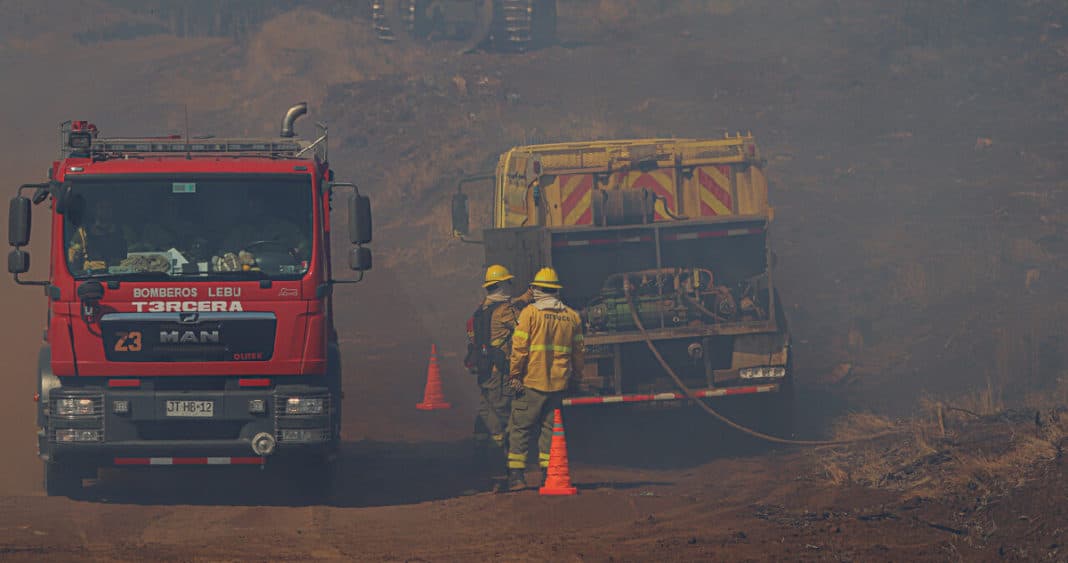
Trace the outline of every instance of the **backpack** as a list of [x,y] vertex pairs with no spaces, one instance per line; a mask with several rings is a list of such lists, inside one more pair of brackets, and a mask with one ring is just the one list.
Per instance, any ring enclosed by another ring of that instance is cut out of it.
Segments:
[[479,307],[473,314],[470,321],[473,335],[473,339],[464,362],[476,374],[482,376],[490,375],[495,365],[500,373],[505,374],[509,371],[508,360],[501,348],[492,346],[492,340],[491,336],[493,315],[499,306],[511,304],[503,301],[492,304],[487,308]]

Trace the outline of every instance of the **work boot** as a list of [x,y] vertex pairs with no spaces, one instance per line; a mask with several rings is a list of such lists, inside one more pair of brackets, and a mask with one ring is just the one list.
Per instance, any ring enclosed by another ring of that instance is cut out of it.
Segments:
[[523,469],[510,469],[508,473],[508,489],[511,491],[518,491],[526,488],[526,484],[525,473]]
[[545,487],[548,475],[548,470],[547,468],[543,468],[541,474],[539,488],[541,488]]

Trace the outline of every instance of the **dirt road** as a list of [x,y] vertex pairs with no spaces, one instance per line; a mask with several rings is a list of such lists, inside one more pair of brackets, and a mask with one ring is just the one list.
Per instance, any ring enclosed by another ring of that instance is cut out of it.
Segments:
[[[461,406],[448,411],[420,412],[413,408],[419,390],[390,385],[386,373],[411,382],[418,379],[394,370],[421,370],[421,361],[366,363],[347,392],[346,412],[364,413],[347,421],[341,463],[342,483],[327,502],[302,495],[302,490],[259,470],[205,477],[205,470],[107,471],[76,500],[23,494],[0,497],[0,556],[7,560],[156,560],[579,561],[782,561],[836,561],[1059,560],[1064,554],[1062,532],[1068,525],[1063,499],[1068,484],[1062,464],[1044,465],[1043,474],[1024,477],[1008,494],[993,496],[979,488],[964,494],[919,495],[831,481],[823,459],[838,450],[775,450],[732,434],[693,410],[571,410],[567,413],[572,479],[581,492],[575,497],[540,497],[534,490],[494,495],[474,473],[467,434],[472,408],[464,403],[471,393],[453,393]],[[448,374],[451,387],[457,385],[457,374]]]
[[[575,463],[572,472],[581,494],[573,497],[542,497],[532,490],[509,494],[475,493],[463,454],[467,446],[458,442],[364,442],[348,443],[342,456],[348,480],[329,503],[307,505],[307,499],[285,493],[285,487],[254,473],[207,481],[198,472],[172,473],[161,479],[144,474],[107,474],[81,501],[33,496],[10,496],[0,499],[0,554],[8,560],[274,560],[460,561],[483,560],[534,561],[783,561],[837,561],[1060,560],[1063,556],[1065,474],[1062,468],[978,510],[986,530],[961,525],[976,503],[968,498],[906,498],[890,492],[830,484],[812,458],[797,452],[738,453],[737,449],[693,457],[715,459],[672,469],[657,469],[656,446],[638,441],[631,444],[642,449],[631,466]],[[694,446],[714,445],[712,432],[697,432]]]
[[[738,439],[692,411],[569,411],[566,416],[578,497],[543,499],[531,491],[505,495],[480,494],[467,457],[476,390],[458,365],[463,336],[458,329],[479,292],[480,250],[448,240],[446,203],[456,177],[492,167],[496,153],[522,142],[658,135],[707,137],[738,129],[754,131],[769,161],[780,282],[795,336],[804,436],[821,435],[845,412],[869,410],[895,417],[916,415],[921,400],[972,400],[994,412],[1044,399],[1068,405],[1064,376],[1068,360],[1068,304],[1061,289],[1068,280],[1068,141],[1068,11],[1058,2],[696,2],[665,3],[665,14],[645,14],[653,2],[569,1],[559,46],[520,56],[457,55],[422,47],[382,46],[372,38],[367,21],[310,8],[283,13],[241,39],[153,35],[112,2],[0,2],[11,17],[0,23],[0,101],[5,125],[0,162],[9,185],[40,180],[54,150],[54,122],[89,117],[108,132],[140,134],[177,131],[188,103],[195,132],[271,132],[279,109],[304,98],[331,123],[334,167],[371,193],[376,205],[375,269],[361,286],[339,290],[336,306],[345,357],[344,485],[328,503],[314,503],[258,472],[205,480],[203,473],[106,473],[78,500],[45,498],[38,485],[40,466],[33,454],[33,364],[45,310],[37,291],[0,281],[0,304],[8,321],[0,325],[6,371],[0,397],[0,559],[31,560],[693,560],[753,561],[1064,560],[1065,487],[1060,438],[1042,435],[1025,420],[983,419],[985,435],[912,433],[877,450],[775,450]],[[445,389],[453,411],[417,412],[431,343],[442,351]],[[37,220],[33,248],[35,272],[46,264],[45,222]],[[988,444],[1018,445],[1021,456],[999,466]],[[95,41],[75,33],[88,25],[110,30],[117,38]],[[879,466],[880,455],[918,448],[916,458]]]

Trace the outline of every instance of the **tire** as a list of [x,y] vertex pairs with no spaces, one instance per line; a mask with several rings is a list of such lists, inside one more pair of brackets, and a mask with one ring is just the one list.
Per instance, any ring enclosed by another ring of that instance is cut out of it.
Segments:
[[309,487],[308,494],[318,502],[324,504],[330,504],[340,488],[340,478],[341,474],[340,463],[336,456],[330,456],[320,462],[322,465],[312,471],[316,478],[315,482]]
[[270,487],[286,490],[288,495],[296,497],[301,503],[314,504],[329,504],[333,498],[339,482],[341,472],[339,462],[334,455],[317,455],[306,458],[274,460],[268,462],[266,476]]
[[765,427],[765,433],[777,437],[785,439],[793,439],[795,435],[795,423],[794,419],[795,401],[795,395],[793,383],[787,380],[782,386],[779,392],[768,398],[767,405],[768,412],[773,413],[767,420]]
[[295,492],[310,503],[330,505],[339,487],[340,473],[340,464],[335,456],[324,456],[297,471],[295,477]]
[[[795,413],[796,393],[794,384],[795,376],[792,350],[788,350],[786,365],[787,379],[782,382],[780,391],[772,397],[770,406],[777,414],[772,418],[769,430],[774,431],[768,433],[781,438],[792,439],[796,438],[796,428]],[[777,288],[774,293],[775,305],[775,319],[779,330],[786,335],[787,343],[791,342],[788,321]]]
[[343,411],[343,389],[341,359],[341,352],[336,342],[332,342],[328,348],[328,363],[327,384],[332,397],[332,426],[334,434],[333,438],[334,442],[333,448],[336,449],[341,443],[341,426]]
[[44,462],[44,486],[47,496],[54,497],[76,497],[81,493],[83,472],[78,468],[52,462]]

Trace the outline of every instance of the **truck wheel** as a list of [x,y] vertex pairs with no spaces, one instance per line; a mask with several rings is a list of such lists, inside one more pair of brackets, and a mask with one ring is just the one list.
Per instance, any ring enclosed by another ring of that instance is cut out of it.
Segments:
[[268,463],[268,478],[272,487],[281,487],[288,490],[288,494],[298,497],[300,501],[315,504],[329,504],[340,481],[339,463],[335,456],[324,455],[320,456],[316,455],[308,458],[279,460]]
[[55,496],[76,497],[82,490],[82,477],[83,473],[78,468],[47,461],[44,465],[44,485],[47,496]]
[[330,504],[339,488],[340,478],[339,463],[335,456],[317,456],[302,463],[293,463],[284,470],[285,477],[293,493],[297,495],[303,500],[312,504]]
[[308,492],[313,497],[319,502],[329,505],[340,489],[340,481],[341,477],[340,462],[335,456],[330,456],[322,460],[321,465],[314,470],[315,480],[311,488]]
[[779,392],[767,398],[764,405],[764,412],[769,414],[758,426],[759,430],[776,437],[786,439],[794,439],[794,425],[795,392],[792,382],[785,382]]
[[341,425],[343,409],[343,404],[342,395],[343,395],[341,375],[341,356],[340,349],[335,341],[328,346],[328,362],[327,385],[330,391],[332,398],[332,426],[334,434],[334,440],[340,443],[341,437]]

